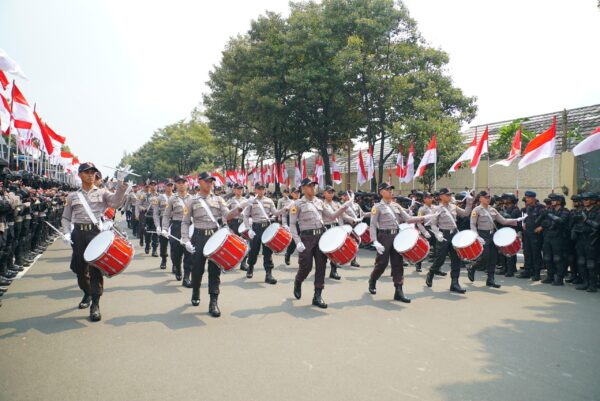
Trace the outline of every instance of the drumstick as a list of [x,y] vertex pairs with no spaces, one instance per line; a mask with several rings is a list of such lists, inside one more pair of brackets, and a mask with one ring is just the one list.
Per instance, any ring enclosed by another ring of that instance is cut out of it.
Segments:
[[[64,233],[63,233],[51,224],[45,220],[43,221],[49,226],[56,232],[64,239],[66,239],[66,237]],[[74,242],[70,241],[71,244],[74,244],[72,243]]]
[[[122,169],[120,169],[104,165],[103,167],[111,169],[117,171],[125,171]],[[139,177],[141,177],[140,175],[132,172],[130,172],[127,174]]]
[[[180,239],[176,237],[175,237],[169,233],[167,233],[168,237],[169,237],[179,242],[180,244],[185,246],[185,243]],[[145,231],[148,233],[153,233],[151,234],[157,233],[155,234],[160,235],[162,234],[156,231]]]

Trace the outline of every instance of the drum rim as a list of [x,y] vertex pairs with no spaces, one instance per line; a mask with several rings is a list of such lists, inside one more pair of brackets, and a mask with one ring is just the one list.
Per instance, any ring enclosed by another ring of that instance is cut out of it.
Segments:
[[[504,227],[496,231],[496,232],[493,237],[493,241],[495,245],[501,247],[505,247],[510,245],[513,244],[518,237],[517,233],[515,229],[511,227]],[[498,244],[496,240],[496,238],[500,238],[499,233],[505,233],[508,232],[514,233],[514,238],[510,243],[504,244]]]
[[[362,236],[364,233],[365,232],[369,229],[369,225],[367,223],[363,222],[362,222],[358,224],[353,228],[353,230],[358,236]],[[359,234],[356,230],[359,226],[360,227],[364,225],[365,228],[366,226],[365,231]]]
[[[88,263],[92,263],[98,260],[101,256],[105,254],[112,244],[114,240],[114,238],[116,234],[111,230],[107,231],[105,231],[101,232],[94,237],[90,242],[84,251],[84,260]],[[88,260],[85,256],[86,256],[86,252],[90,244],[95,240],[101,236],[106,236],[105,233],[110,233],[112,237],[112,240],[108,242],[107,243],[105,247],[100,253],[99,255],[92,259]]]
[[[265,244],[269,243],[277,234],[278,233],[280,228],[281,228],[281,224],[277,223],[278,222],[273,222],[266,228],[261,236],[261,241],[264,245]],[[266,233],[267,234],[269,229],[275,226],[278,228],[273,228],[274,231],[270,238],[269,237],[267,241],[265,238]]]
[[[339,227],[342,227],[348,234],[352,234],[354,231],[353,227],[349,224],[344,224]],[[348,229],[349,227],[349,231]],[[345,228],[346,227],[348,228]]]
[[[402,253],[408,251],[414,247],[417,243],[420,235],[417,229],[413,227],[414,228],[406,228],[402,230],[395,236],[393,244],[395,249],[398,253]],[[407,230],[411,230],[416,233],[416,235],[414,241],[410,247],[401,251],[395,246],[396,241],[399,237],[402,232],[407,231]]]
[[[249,230],[248,226],[247,228],[244,222],[241,222],[239,226],[238,227],[238,234],[240,234],[240,235],[249,231]],[[245,229],[246,230],[240,231],[240,230],[243,226]]]
[[345,238],[341,243],[341,244],[334,249],[325,251],[321,248],[321,242],[324,239],[327,232],[332,232],[339,231],[345,234],[346,238],[350,235],[350,234],[345,231],[341,226],[335,226],[330,229],[325,231],[321,236],[319,240],[318,247],[319,245],[319,250],[324,253],[331,253],[336,251],[340,249],[345,243]]
[[214,253],[220,249],[225,242],[229,236],[230,235],[226,235],[219,245],[215,247],[215,250],[208,254],[205,252],[206,248],[206,246],[213,236],[214,236],[218,233],[223,230],[228,230],[229,234],[234,233],[227,227],[221,227],[211,235],[207,241],[204,245],[203,249],[203,253],[205,257],[209,257],[213,255]]

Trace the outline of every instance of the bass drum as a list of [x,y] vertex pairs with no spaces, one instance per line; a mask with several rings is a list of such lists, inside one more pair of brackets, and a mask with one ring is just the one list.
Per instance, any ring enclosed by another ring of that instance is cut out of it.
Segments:
[[131,262],[134,254],[134,249],[131,243],[114,231],[103,231],[93,238],[84,251],[84,260],[88,263],[99,269],[104,276],[113,277],[123,272]]
[[215,232],[207,241],[203,250],[203,255],[219,266],[222,270],[227,271],[233,269],[239,265],[248,252],[249,248],[246,241],[232,232],[228,227],[223,227]]

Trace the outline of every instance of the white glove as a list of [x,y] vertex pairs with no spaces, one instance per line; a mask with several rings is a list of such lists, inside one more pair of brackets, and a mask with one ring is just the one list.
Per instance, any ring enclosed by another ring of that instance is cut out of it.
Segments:
[[431,234],[427,231],[426,230],[423,234],[426,239],[430,239],[431,238]]
[[437,241],[441,242],[445,241],[445,239],[442,233],[440,232],[439,232],[435,234],[435,237]]
[[185,243],[185,247],[188,252],[192,254],[195,253],[195,248],[189,241]]
[[162,229],[160,233],[160,235],[166,238],[169,238],[169,235],[167,230],[166,229]]
[[357,224],[362,222],[362,219],[358,218],[356,218],[355,220],[354,218],[354,223],[355,223]]
[[518,223],[519,222],[520,222],[524,220],[528,217],[528,214],[524,213],[523,212],[522,216],[516,219]]
[[353,200],[351,199],[347,201],[342,204],[342,207],[344,208],[348,208],[353,205]]
[[112,228],[114,224],[113,221],[106,221],[102,223],[102,231],[110,231]]
[[376,249],[377,253],[381,255],[382,254],[385,252],[385,248],[382,244],[377,241],[376,241],[372,243],[374,244],[373,245]]
[[64,243],[67,245],[71,245],[72,244],[71,237],[70,233],[66,234],[63,234],[62,238]]
[[251,229],[248,231],[248,235],[250,239],[253,239],[255,237],[256,233]]
[[117,170],[117,172],[116,176],[118,181],[123,182],[125,179],[133,170],[131,170],[131,166],[129,165],[127,165],[122,169]]
[[304,252],[306,248],[305,249],[305,245],[301,242],[299,242],[296,247],[296,248],[298,252],[299,253]]
[[239,207],[239,208],[243,209],[248,206],[252,204],[255,200],[255,197],[252,196],[240,202]]

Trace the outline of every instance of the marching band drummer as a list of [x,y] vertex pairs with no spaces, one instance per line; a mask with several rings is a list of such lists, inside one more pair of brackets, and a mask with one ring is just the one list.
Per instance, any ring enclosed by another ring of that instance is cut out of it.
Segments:
[[[289,246],[287,247],[284,260],[285,264],[289,266],[290,262],[291,256],[296,249],[296,241],[291,241]],[[293,203],[299,199],[301,194],[299,188],[292,187],[290,192],[291,198],[289,203]],[[283,214],[282,219],[283,223],[289,228],[290,224],[290,214],[289,209]]]
[[190,274],[191,274],[191,255],[180,242],[168,236],[168,227],[170,227],[172,236],[180,239],[182,222],[185,211],[185,204],[191,197],[187,190],[188,186],[186,178],[182,176],[175,177],[176,193],[170,197],[162,217],[162,225],[161,238],[166,238],[170,240],[171,260],[175,273],[176,280],[181,282],[182,278],[181,264],[183,259],[184,274],[182,285],[187,288],[191,288]]
[[[435,213],[436,206],[433,203],[433,197],[431,193],[427,192],[422,192],[422,198],[423,204],[418,208],[417,215],[420,216],[426,216]],[[417,224],[417,228],[430,244],[430,249],[434,254],[435,248],[435,238],[432,231],[426,228],[421,224]],[[415,266],[417,272],[422,272],[422,262],[418,262]],[[437,274],[441,276],[446,276],[447,273],[440,270]]]
[[445,260],[447,255],[450,255],[451,263],[451,282],[450,291],[464,294],[466,291],[459,285],[459,280],[461,261],[451,243],[453,237],[458,232],[457,221],[457,217],[468,217],[472,209],[473,199],[468,193],[466,197],[466,209],[462,209],[451,202],[453,193],[449,188],[443,188],[438,191],[440,201],[436,213],[431,221],[431,228],[437,240],[435,251],[435,258],[426,277],[426,285],[432,288],[433,279],[434,275],[439,272]]
[[[227,201],[227,206],[230,210],[238,207],[240,203],[245,200],[243,196],[244,186],[236,183],[233,188],[233,196]],[[240,216],[236,216],[238,217],[229,220],[228,225],[235,234],[239,234],[239,227],[243,221],[243,218]],[[248,271],[247,258],[247,254],[242,260],[240,266],[240,270],[244,271]]]
[[394,240],[399,231],[399,224],[404,222],[409,223],[421,223],[432,216],[418,216],[412,217],[397,203],[392,201],[394,187],[386,183],[381,183],[378,187],[379,193],[382,198],[380,202],[374,205],[371,212],[370,229],[371,238],[376,238],[373,244],[377,252],[374,268],[370,276],[369,283],[369,292],[376,295],[376,283],[386,269],[388,262],[391,263],[392,275],[395,288],[395,292],[394,299],[406,303],[410,303],[410,299],[406,298],[403,292],[404,270],[403,258],[393,247]]
[[323,216],[334,219],[342,215],[351,204],[351,200],[346,202],[334,213],[329,208],[325,208],[323,202],[316,197],[315,182],[306,177],[301,183],[304,196],[292,204],[290,210],[290,228],[299,256],[299,268],[294,281],[294,288],[293,292],[296,299],[301,299],[301,285],[312,269],[313,259],[315,263],[315,289],[312,304],[321,308],[327,308],[327,304],[322,300],[322,291],[324,286],[327,257],[318,247],[319,240],[324,231]]
[[[253,202],[253,198],[244,201],[236,208],[230,211],[221,197],[211,193],[212,186],[216,179],[207,172],[202,172],[198,177],[199,191],[197,196],[189,198],[186,203],[181,228],[181,237],[188,252],[192,253],[192,295],[191,302],[193,306],[198,306],[200,302],[200,287],[207,260],[203,253],[203,249],[207,241],[219,228],[218,219],[226,220],[237,216],[249,203]],[[208,289],[210,297],[209,310],[210,315],[218,318],[221,314],[218,305],[218,300],[221,270],[213,261],[209,260],[208,265],[209,280]],[[192,223],[195,227],[193,237],[189,239],[189,228]]]
[[472,210],[470,221],[470,229],[476,232],[485,241],[482,255],[477,260],[473,265],[467,268],[469,281],[473,282],[475,278],[475,272],[478,265],[483,265],[487,271],[487,277],[486,286],[500,289],[501,285],[495,283],[495,271],[498,251],[493,241],[493,235],[496,228],[495,223],[496,221],[503,225],[517,226],[517,223],[523,219],[522,217],[514,219],[509,218],[505,218],[494,208],[489,206],[491,197],[487,191],[483,190],[477,196],[479,200],[479,205]]
[[[353,227],[362,222],[365,215],[364,211],[361,208],[354,200],[348,208],[346,212],[342,215],[342,219],[344,223],[349,224]],[[350,195],[348,191],[339,191],[338,195],[343,202],[350,200]],[[351,262],[350,265],[354,267],[361,267],[354,257]]]
[[[79,305],[79,309],[84,309],[90,306],[91,299],[90,320],[95,322],[101,320],[99,305],[100,298],[103,293],[103,276],[99,269],[91,267],[84,259],[84,253],[87,246],[100,231],[98,224],[103,213],[107,207],[119,208],[124,200],[128,185],[123,182],[125,178],[129,173],[128,169],[117,171],[118,188],[115,193],[111,193],[105,188],[99,188],[94,185],[97,169],[93,163],[88,162],[79,165],[78,174],[83,186],[78,191],[72,192],[67,196],[61,222],[65,243],[72,244],[73,252],[70,267],[73,272],[77,274],[78,284],[84,295]],[[75,226],[71,233],[71,224]]]
[[[262,246],[263,258],[263,265],[266,273],[265,278],[265,283],[276,285],[277,281],[272,275],[272,270],[274,267],[272,256],[273,253],[271,249],[262,243],[261,239],[264,232],[271,223],[272,219],[277,217],[283,214],[291,207],[291,203],[284,209],[277,210],[272,199],[265,196],[265,186],[260,183],[255,183],[255,192],[256,196],[250,206],[245,209],[243,213],[243,217],[245,225],[250,228],[248,234],[250,238],[250,250],[247,261],[248,265],[246,276],[249,279],[253,277],[254,264],[256,264],[259,252]],[[252,219],[252,223],[250,226],[250,219]]]
[[[168,182],[165,186],[165,192],[158,195],[158,207],[153,207],[153,220],[157,233],[161,234],[158,238],[159,244],[159,252],[161,259],[160,269],[166,269],[166,265],[167,261],[169,240],[168,236],[162,234],[162,231],[166,231],[163,226],[161,226],[162,217],[164,213],[169,201],[173,196],[173,182]],[[172,273],[175,274],[175,270],[174,267]]]

